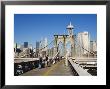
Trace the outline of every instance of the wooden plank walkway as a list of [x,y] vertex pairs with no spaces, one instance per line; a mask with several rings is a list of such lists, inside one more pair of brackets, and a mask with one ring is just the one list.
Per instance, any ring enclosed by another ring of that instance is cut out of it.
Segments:
[[39,69],[37,68],[27,72],[19,76],[73,76],[73,74],[70,68],[71,67],[66,67],[64,64],[64,60],[60,60],[62,61],[56,63],[56,64],[51,65],[51,67],[48,67]]

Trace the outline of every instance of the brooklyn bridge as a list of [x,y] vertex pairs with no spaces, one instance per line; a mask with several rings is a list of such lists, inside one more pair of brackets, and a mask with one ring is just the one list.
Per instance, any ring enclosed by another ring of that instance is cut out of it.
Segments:
[[[47,44],[43,47],[42,47],[36,51],[36,56],[32,56],[34,55],[31,53],[28,54],[24,51],[19,53],[19,56],[15,56],[14,61],[14,75],[17,76],[96,76],[97,74],[97,52],[92,50],[89,43],[87,42],[90,42],[88,34],[88,32],[84,32],[85,36],[86,34],[85,39],[83,35],[80,35],[83,33],[78,34],[78,36],[77,37],[74,33],[74,26],[70,23],[69,24],[66,28],[68,32],[68,34],[57,34],[53,35],[54,39],[48,44]],[[81,39],[84,38],[85,40]]]

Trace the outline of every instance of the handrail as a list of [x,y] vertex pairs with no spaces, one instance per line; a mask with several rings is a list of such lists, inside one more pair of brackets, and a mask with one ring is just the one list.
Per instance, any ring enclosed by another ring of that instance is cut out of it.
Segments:
[[72,59],[70,59],[68,60],[72,67],[77,73],[79,76],[93,76],[90,74],[85,70],[79,66],[79,64],[74,63]]

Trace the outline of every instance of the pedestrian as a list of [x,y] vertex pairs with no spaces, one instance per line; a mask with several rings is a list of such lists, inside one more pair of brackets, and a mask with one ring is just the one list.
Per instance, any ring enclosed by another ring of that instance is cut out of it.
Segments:
[[55,58],[53,56],[52,58],[51,61],[52,59],[52,64],[55,64]]
[[48,54],[46,57],[46,66],[48,66]]
[[42,63],[42,57],[40,55],[39,60],[39,67],[37,68],[41,69]]
[[69,50],[67,50],[65,61],[65,66],[68,66],[68,59],[70,52],[69,54]]
[[47,59],[45,54],[44,58],[45,62],[45,67],[47,67],[47,63],[48,57]]
[[52,66],[51,65],[51,58],[48,58],[48,67]]
[[46,59],[44,55],[42,62],[42,67],[45,68],[45,63]]
[[51,65],[50,60],[50,59],[48,57],[48,67],[50,67],[50,63]]

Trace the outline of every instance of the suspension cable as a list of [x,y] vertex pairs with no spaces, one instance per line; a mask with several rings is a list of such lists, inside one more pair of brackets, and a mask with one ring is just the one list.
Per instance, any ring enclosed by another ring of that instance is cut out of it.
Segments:
[[93,54],[97,55],[93,52],[91,52],[86,49],[82,46],[75,40],[78,44],[78,45],[84,49],[86,51],[92,54]]
[[54,40],[52,40],[49,44],[39,50],[40,51],[44,49],[54,42]]

